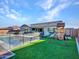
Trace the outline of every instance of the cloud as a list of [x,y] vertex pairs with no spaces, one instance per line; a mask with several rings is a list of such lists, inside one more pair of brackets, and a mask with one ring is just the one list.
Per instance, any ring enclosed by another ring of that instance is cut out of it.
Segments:
[[68,6],[68,3],[64,3],[59,5],[53,9],[52,9],[46,13],[48,13],[47,17],[48,16],[50,18],[56,16],[58,16],[59,13]]
[[[4,16],[12,19],[16,19],[16,15],[15,15],[16,13],[13,12],[13,9],[10,9],[10,7],[4,3],[7,3],[8,4],[8,1],[4,0],[4,2],[1,3],[1,5],[2,7],[0,8],[0,10],[1,11],[0,14],[4,15]],[[13,12],[13,13],[12,12]]]
[[[37,19],[39,19],[49,21],[51,21],[57,17],[63,9],[68,8],[66,7],[70,6],[71,2],[67,0],[66,1],[62,0],[61,0],[59,4],[56,6],[54,7],[56,8],[50,8],[52,9],[47,11],[46,10],[47,14]],[[45,3],[44,2],[44,4],[45,4]]]
[[0,8],[0,14],[5,14],[4,9],[2,8]]
[[7,14],[6,16],[9,18],[16,20],[17,20],[17,16],[14,14]]
[[44,0],[36,4],[45,10],[47,10],[51,8],[53,4],[51,4],[55,1],[53,0]]
[[[20,18],[24,20],[25,19],[26,20],[28,16],[26,18],[25,15],[22,15],[21,13],[19,13],[20,10],[19,11],[16,11],[16,9],[13,9],[13,8],[12,9],[10,5],[12,5],[12,4],[15,5],[15,4],[18,4],[20,8],[22,6],[23,7],[23,6],[26,6],[26,4],[24,3],[24,5],[23,5],[23,2],[25,2],[25,0],[19,1],[19,0],[3,0],[0,2],[0,14],[4,15],[5,18],[12,19],[12,20],[19,20]],[[3,17],[0,15],[0,17]],[[19,3],[19,2],[21,2]],[[16,1],[17,1],[17,2]],[[16,2],[16,3],[15,2]],[[15,3],[15,4],[14,4]]]
[[10,1],[13,6],[14,4],[17,8],[21,9],[19,8],[29,8],[27,7],[31,8],[30,7],[27,1],[25,0],[20,0],[22,1],[18,0],[12,0],[14,1]]
[[4,0],[5,4],[9,5],[7,4],[9,4],[9,0]]
[[28,20],[30,18],[27,16],[23,15],[19,13],[13,9],[11,9],[9,14],[6,15],[6,17],[10,18],[8,19],[19,20]]
[[22,15],[17,11],[14,9],[10,9],[10,13],[14,14],[18,16]]
[[9,13],[9,6],[4,3],[6,2],[1,2],[0,5],[0,10],[5,13],[3,13],[1,14],[5,14]]

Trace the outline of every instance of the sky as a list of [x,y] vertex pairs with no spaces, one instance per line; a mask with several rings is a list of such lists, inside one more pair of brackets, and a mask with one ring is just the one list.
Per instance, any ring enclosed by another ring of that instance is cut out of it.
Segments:
[[47,22],[54,21],[58,21],[63,20],[61,21],[65,22],[65,27],[72,28],[79,28],[79,0],[0,0],[0,27],[4,27],[16,25],[20,26],[24,24],[29,24],[27,25],[35,23]]

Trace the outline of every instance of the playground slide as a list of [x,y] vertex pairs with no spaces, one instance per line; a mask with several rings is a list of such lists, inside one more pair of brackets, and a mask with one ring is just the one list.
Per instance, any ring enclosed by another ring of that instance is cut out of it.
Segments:
[[57,34],[54,32],[49,32],[51,33],[47,36],[49,37],[53,37]]

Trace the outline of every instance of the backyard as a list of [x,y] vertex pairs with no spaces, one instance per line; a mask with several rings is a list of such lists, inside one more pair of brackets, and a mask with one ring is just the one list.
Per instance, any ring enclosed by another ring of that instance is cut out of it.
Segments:
[[31,43],[32,44],[28,46],[26,45],[23,47],[21,47],[13,49],[13,51],[16,55],[13,57],[9,59],[79,59],[77,51],[75,39],[73,38],[69,40],[64,41],[63,39],[63,41],[50,38],[46,38],[42,39],[45,40],[40,42],[34,43],[33,44]]

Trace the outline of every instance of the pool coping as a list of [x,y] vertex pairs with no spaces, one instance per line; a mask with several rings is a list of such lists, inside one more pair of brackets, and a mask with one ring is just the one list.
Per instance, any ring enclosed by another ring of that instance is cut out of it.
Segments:
[[[1,55],[0,56],[1,59],[8,59],[14,56],[15,56],[15,52],[14,54],[13,52],[8,50],[8,51]],[[10,53],[9,55],[7,54]]]

